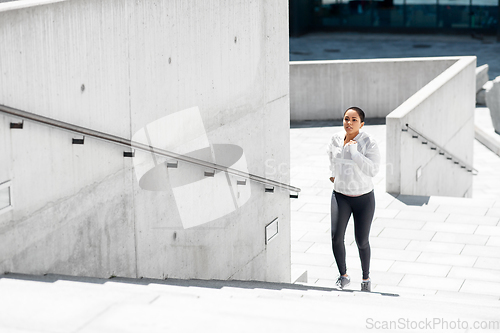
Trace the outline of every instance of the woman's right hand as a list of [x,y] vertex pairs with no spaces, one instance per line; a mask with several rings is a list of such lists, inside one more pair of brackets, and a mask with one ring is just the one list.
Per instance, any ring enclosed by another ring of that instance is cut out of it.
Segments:
[[329,178],[332,183],[334,182],[335,178],[333,177],[331,177]]

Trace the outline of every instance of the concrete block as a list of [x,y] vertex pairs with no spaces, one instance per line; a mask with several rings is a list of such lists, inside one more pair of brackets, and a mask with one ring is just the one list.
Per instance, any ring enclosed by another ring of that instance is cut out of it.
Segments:
[[489,67],[488,64],[487,64],[477,67],[476,68],[475,75],[476,73],[476,93],[478,92],[489,79],[488,75],[488,71]]
[[490,110],[491,117],[494,129],[497,134],[500,134],[500,76],[493,80],[493,84],[492,88],[486,91],[486,105]]
[[[348,106],[357,105],[366,109],[368,117],[384,117],[434,78],[456,62],[458,58],[448,57],[436,58],[382,59],[356,60],[314,61],[296,61],[290,62],[290,106],[291,120],[310,120],[341,119],[343,112]],[[413,80],[407,80],[410,76]]]
[[493,82],[491,81],[487,81],[476,94],[476,104],[485,106],[486,104],[486,91],[490,90],[492,87],[493,86]]

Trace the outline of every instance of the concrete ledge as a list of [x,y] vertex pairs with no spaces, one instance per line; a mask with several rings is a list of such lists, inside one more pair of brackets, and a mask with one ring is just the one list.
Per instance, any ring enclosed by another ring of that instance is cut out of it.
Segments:
[[500,135],[496,134],[493,130],[489,131],[481,129],[481,128],[476,125],[475,126],[475,138],[489,149],[499,156],[500,156]]
[[4,12],[12,10],[16,10],[26,8],[54,3],[66,1],[68,0],[25,0],[23,1],[15,1],[3,3],[0,3],[0,12]]
[[[412,195],[462,196],[469,197],[472,184],[472,173],[466,172],[465,165],[472,165],[472,148],[474,137],[474,122],[475,86],[476,82],[475,71],[476,57],[462,57],[403,103],[387,116],[387,163],[390,167],[386,169],[386,188],[388,192]],[[408,124],[422,135],[424,139],[401,131]],[[440,122],[428,121],[434,118],[448,121],[447,127],[439,126]],[[427,143],[425,137],[435,145],[433,150]],[[455,156],[444,156],[444,151]],[[466,164],[459,167],[459,160]],[[458,159],[452,163],[453,158]]]
[[484,65],[476,68],[476,93],[478,93],[486,83],[489,79],[488,72],[489,67],[487,63]]
[[365,109],[368,118],[383,118],[423,87],[458,61],[459,57],[424,57],[418,58],[342,60],[318,61],[290,61],[290,117],[291,121],[342,119],[343,113],[347,107],[355,105]]

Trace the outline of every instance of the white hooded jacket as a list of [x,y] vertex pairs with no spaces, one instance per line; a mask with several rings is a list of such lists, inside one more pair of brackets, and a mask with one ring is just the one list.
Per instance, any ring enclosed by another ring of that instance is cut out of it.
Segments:
[[351,196],[356,196],[368,193],[374,189],[372,178],[379,172],[380,154],[378,146],[374,138],[364,132],[360,132],[353,140],[358,143],[344,147],[344,141],[345,133],[338,133],[334,134],[328,147],[327,151],[330,161],[331,176],[335,177],[334,186],[334,190],[343,194]]

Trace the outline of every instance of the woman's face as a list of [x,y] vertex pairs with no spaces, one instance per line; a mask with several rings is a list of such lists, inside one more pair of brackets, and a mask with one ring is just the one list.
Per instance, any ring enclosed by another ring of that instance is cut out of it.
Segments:
[[345,113],[343,121],[344,128],[347,134],[353,134],[359,132],[360,128],[362,128],[365,122],[361,122],[360,118],[358,114],[355,110],[349,110]]

